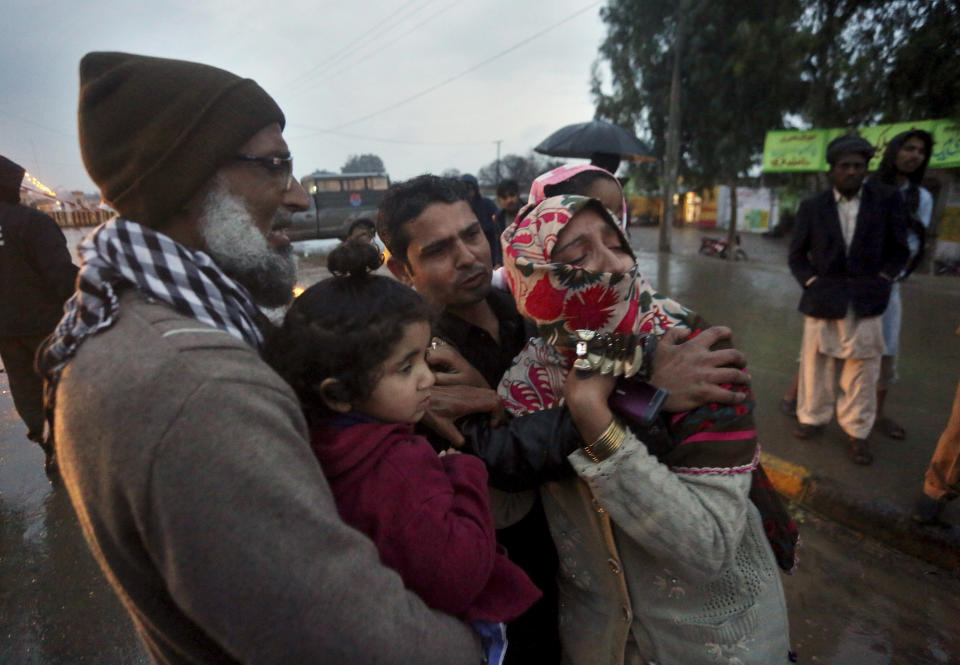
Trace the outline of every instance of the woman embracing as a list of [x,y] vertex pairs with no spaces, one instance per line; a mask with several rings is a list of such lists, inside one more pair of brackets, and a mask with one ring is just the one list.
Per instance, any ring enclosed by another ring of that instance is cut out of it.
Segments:
[[[577,665],[656,663],[660,665],[770,665],[790,662],[787,614],[778,567],[791,568],[796,534],[758,469],[759,452],[752,417],[753,400],[747,391],[737,405],[708,404],[697,406],[668,395],[657,418],[657,403],[665,394],[652,388],[669,369],[656,352],[656,340],[669,345],[706,327],[697,315],[655,292],[638,271],[636,259],[613,214],[597,199],[562,194],[528,207],[502,235],[507,280],[520,312],[538,324],[540,336],[530,341],[500,382],[499,393],[508,411],[515,415],[566,405],[586,443],[569,457],[578,477],[542,485],[541,496],[560,559],[560,631],[565,661]],[[642,379],[640,411],[631,410],[629,396]],[[717,368],[734,378],[742,367]]]

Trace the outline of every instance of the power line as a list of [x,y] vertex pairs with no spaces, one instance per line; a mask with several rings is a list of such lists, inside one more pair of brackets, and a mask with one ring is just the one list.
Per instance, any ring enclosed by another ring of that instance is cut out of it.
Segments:
[[[336,62],[332,62],[325,70],[317,73],[316,78],[322,78],[334,71],[338,67],[345,64],[344,70],[349,69],[353,61],[351,59],[354,54],[374,42],[379,42],[397,29],[405,22],[411,19],[429,6],[435,3],[437,0],[428,0],[427,2],[413,9],[407,14],[393,24],[387,27],[378,34],[372,35],[368,42],[357,44],[356,48],[342,55]],[[386,43],[391,44],[395,42],[398,38],[394,38]]]
[[322,129],[296,124],[287,124],[288,128],[298,128],[310,131],[312,133],[301,136],[291,136],[289,140],[298,140],[312,136],[319,133],[330,134],[341,137],[379,142],[410,145],[437,146],[452,146],[485,145],[493,142],[488,140],[476,141],[443,142],[441,141],[420,141],[368,136],[326,129]]
[[435,90],[445,86],[525,45],[573,19],[583,13],[600,4],[599,0],[594,2],[540,31],[522,40],[498,53],[455,75],[417,93],[379,110],[334,127],[330,129],[335,131],[370,119],[404,105]]
[[[375,55],[390,47],[404,37],[418,30],[423,26],[463,2],[463,0],[457,0],[447,5],[429,16],[406,31],[387,41],[361,58],[349,61],[340,69],[329,74],[326,78],[331,79],[337,78],[341,76],[352,68],[370,59]],[[321,83],[319,82],[304,91],[316,88]],[[318,77],[323,77],[323,74],[319,74]]]
[[[291,80],[287,85],[291,87],[309,79],[314,77],[319,71],[321,74],[323,69],[340,61],[348,55],[351,50],[368,36],[374,33],[380,29],[395,17],[405,11],[412,5],[416,4],[418,0],[411,0],[399,8],[385,17],[377,23],[326,59],[312,67],[302,74]],[[415,10],[413,14],[436,0],[428,0],[428,2]]]
[[76,134],[70,134],[44,125],[12,113],[3,109],[0,109],[0,113],[12,119],[20,122],[49,132],[55,134],[76,140]]

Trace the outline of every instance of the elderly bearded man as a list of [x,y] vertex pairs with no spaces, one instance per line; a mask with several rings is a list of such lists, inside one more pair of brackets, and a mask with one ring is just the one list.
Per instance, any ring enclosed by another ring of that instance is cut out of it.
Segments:
[[165,664],[230,663],[388,663],[479,664],[481,647],[467,626],[430,609],[404,588],[399,576],[381,565],[374,545],[339,519],[331,493],[309,446],[304,419],[293,391],[258,357],[264,319],[257,307],[282,305],[290,298],[296,268],[284,230],[293,211],[307,208],[307,195],[292,176],[290,153],[281,133],[285,118],[275,102],[254,82],[206,65],[118,53],[90,53],[82,60],[79,117],[81,151],[89,174],[121,216],[96,229],[82,244],[78,292],[45,350],[41,366],[55,392],[53,427],[63,478],[93,552],[131,616],[154,661]]

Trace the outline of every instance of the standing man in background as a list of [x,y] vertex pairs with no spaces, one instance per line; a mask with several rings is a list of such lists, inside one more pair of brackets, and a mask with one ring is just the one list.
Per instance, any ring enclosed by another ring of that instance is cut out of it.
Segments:
[[924,254],[926,232],[930,225],[933,208],[933,198],[929,191],[921,186],[932,151],[933,141],[932,135],[923,130],[909,130],[896,136],[888,143],[875,177],[878,182],[896,187],[905,203],[907,219],[907,239],[910,255],[906,266],[893,285],[889,304],[883,315],[883,330],[886,349],[882,357],[881,370],[877,393],[877,416],[874,429],[891,438],[899,440],[905,439],[906,432],[903,426],[886,416],[884,410],[888,389],[897,379],[897,362],[902,313],[900,285],[919,264]]
[[43,387],[41,378],[34,368],[34,356],[43,339],[52,332],[63,313],[63,305],[73,292],[77,268],[72,262],[63,233],[55,221],[40,211],[20,204],[20,189],[25,169],[0,155],[0,357],[7,373],[15,408],[27,427],[27,437],[41,445],[46,455],[45,468],[48,474],[55,473],[57,465],[53,449],[43,442]]
[[499,267],[502,263],[502,250],[500,242],[500,234],[497,230],[496,223],[497,210],[494,204],[480,193],[479,184],[477,178],[470,174],[463,174],[459,180],[465,184],[467,191],[467,202],[479,221],[485,237],[490,248],[490,254],[493,268]]
[[518,213],[521,206],[519,194],[519,186],[516,180],[510,179],[503,179],[497,186],[497,203],[500,208],[496,215],[497,238],[499,243],[499,238],[505,229],[513,223]]
[[[884,344],[881,317],[889,302],[891,285],[904,266],[908,256],[904,207],[897,190],[875,183],[863,183],[869,161],[875,151],[872,145],[858,135],[837,137],[827,147],[827,160],[833,188],[801,202],[789,252],[789,268],[803,289],[799,310],[805,315],[797,410],[798,426],[793,435],[804,440],[818,435],[831,419],[835,402],[838,422],[848,438],[848,454],[852,462],[866,466],[874,461],[868,438],[876,416],[876,393]],[[835,397],[836,368],[838,358],[843,366],[839,379],[842,395]]]

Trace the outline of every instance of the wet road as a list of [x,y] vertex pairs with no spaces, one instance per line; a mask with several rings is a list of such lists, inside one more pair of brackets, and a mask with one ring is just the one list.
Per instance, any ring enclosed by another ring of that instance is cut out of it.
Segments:
[[[148,662],[135,638],[130,621],[109,588],[85,546],[64,489],[45,480],[40,449],[25,438],[25,429],[15,414],[7,390],[5,374],[0,374],[0,665],[142,665]],[[804,664],[860,665],[960,663],[960,578],[888,549],[816,517],[800,513],[803,546],[800,571],[785,579],[793,642]],[[664,262],[645,254],[640,263],[660,289],[688,302],[692,293],[704,302],[693,304],[715,319],[732,297],[767,298],[771,304],[765,320],[738,320],[735,326],[749,351],[755,380],[771,386],[785,383],[799,339],[794,313],[796,293],[780,266],[748,271],[707,261]],[[924,428],[936,433],[942,425],[938,408]],[[956,380],[954,354],[944,369],[952,388]],[[635,241],[647,247],[653,246],[642,233]]]
[[794,509],[802,539],[799,569],[792,575],[783,577],[789,614],[792,643],[801,663],[840,665],[958,665],[960,659],[960,578],[877,543],[841,526],[812,514]]
[[[9,396],[0,395],[3,419],[0,423],[0,521],[0,665],[145,665],[149,662],[136,640],[132,625],[87,551],[63,487],[49,485],[40,469],[43,455],[22,437],[24,430],[10,420]],[[810,514],[796,511],[803,541],[799,571],[784,577],[793,643],[802,663],[833,665],[934,665],[960,663],[960,579]]]
[[43,455],[39,447],[25,438],[26,430],[13,409],[5,373],[0,375],[0,665],[147,665],[149,661],[134,635],[132,624],[104,578],[86,546],[63,484],[50,485],[42,471]]

